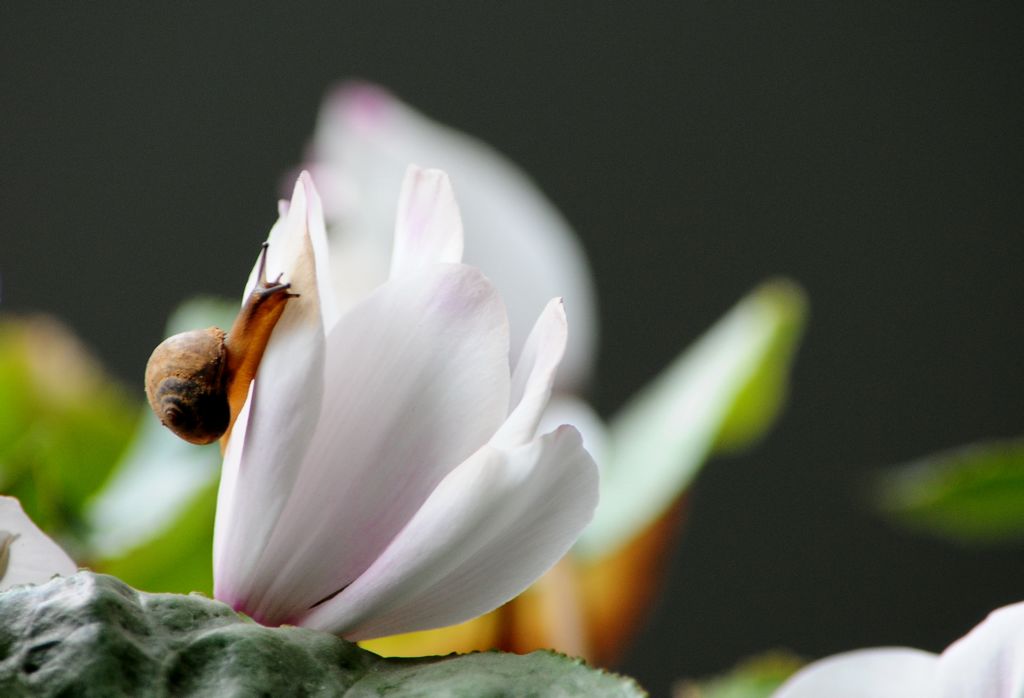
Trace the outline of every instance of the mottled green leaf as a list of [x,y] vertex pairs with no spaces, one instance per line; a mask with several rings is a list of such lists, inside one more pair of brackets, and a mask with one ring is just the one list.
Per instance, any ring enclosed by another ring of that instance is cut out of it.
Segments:
[[139,593],[113,577],[83,571],[67,579],[57,578],[40,586],[21,586],[0,594],[0,695],[66,696],[248,696],[445,697],[510,696],[592,696],[596,698],[635,698],[645,694],[632,680],[589,668],[580,661],[545,651],[520,656],[495,652],[412,659],[385,659],[327,633],[295,627],[265,628],[239,616],[226,605],[197,595]]
[[967,543],[992,543],[1024,540],[1024,440],[1007,440],[980,443],[933,455],[886,472],[877,482],[876,497],[879,507],[894,520],[916,530]]
[[783,653],[769,653],[745,661],[727,674],[702,681],[683,681],[674,688],[674,698],[769,698],[775,690],[802,666],[803,662],[794,656]]
[[666,511],[690,483],[717,444],[732,447],[752,441],[768,427],[780,409],[789,368],[807,309],[804,294],[794,283],[778,280],[762,285],[743,300],[629,402],[609,424],[607,452],[602,465],[601,498],[594,520],[581,537],[576,550],[591,557],[606,555],[635,536]]

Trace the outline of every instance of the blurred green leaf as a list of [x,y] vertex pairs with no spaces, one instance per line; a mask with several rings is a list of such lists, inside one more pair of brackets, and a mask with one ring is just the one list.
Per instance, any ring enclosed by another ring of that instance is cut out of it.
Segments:
[[138,402],[130,400],[123,388],[110,377],[67,328],[54,319],[42,316],[19,318],[9,316],[0,321],[0,491],[19,498],[31,518],[70,548],[72,553],[80,553],[88,529],[83,514],[85,502],[107,478],[130,439],[136,423]]
[[657,520],[688,486],[717,444],[734,448],[753,440],[769,427],[781,408],[789,369],[806,314],[806,299],[801,289],[790,281],[778,280],[765,283],[746,297],[628,403],[611,421],[601,483],[601,498],[595,517],[577,544],[577,551],[592,558],[609,554]]
[[715,452],[729,452],[744,449],[760,439],[769,430],[785,404],[791,368],[804,327],[806,304],[802,291],[791,283],[779,282],[761,287],[762,301],[773,309],[775,325],[751,375],[735,394],[730,410],[722,422],[714,447]]
[[213,588],[212,563],[212,537],[217,497],[217,482],[215,478],[190,499],[180,511],[177,517],[158,534],[121,556],[98,562],[95,566],[97,570],[118,577],[132,586],[143,591],[186,593],[198,591],[212,596]]
[[[86,514],[91,533],[89,542],[97,557],[94,561],[96,568],[117,575],[133,586],[150,591],[183,592],[212,590],[212,530],[221,455],[219,445],[197,446],[184,442],[161,425],[146,406],[143,410],[141,425],[130,447],[107,484],[90,502]],[[167,336],[186,330],[213,325],[229,327],[239,304],[210,298],[197,298],[182,304],[168,320]]]
[[674,698],[769,698],[775,690],[802,666],[803,662],[793,655],[775,652],[755,657],[740,664],[728,674],[699,682],[691,681],[682,682],[674,688]]
[[894,520],[910,528],[953,540],[970,543],[994,543],[1024,540],[1024,439],[980,443],[933,455],[912,463],[894,468],[879,478],[876,488],[876,500],[880,508]]
[[226,328],[230,328],[240,307],[239,301],[232,301],[221,298],[209,296],[198,296],[185,301],[175,309],[169,318],[165,330],[165,337],[194,329],[215,326]]

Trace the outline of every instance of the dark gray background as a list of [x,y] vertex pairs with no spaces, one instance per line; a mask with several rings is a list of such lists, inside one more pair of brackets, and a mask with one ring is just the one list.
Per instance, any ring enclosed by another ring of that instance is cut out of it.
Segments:
[[236,296],[252,261],[251,249],[272,223],[279,177],[300,158],[324,90],[339,78],[358,76],[384,83],[421,110],[495,144],[530,172],[576,227],[589,252],[600,292],[603,341],[593,399],[607,415],[755,283],[778,272],[799,280],[809,292],[814,317],[798,362],[792,404],[771,437],[751,454],[715,463],[698,480],[686,538],[674,555],[671,586],[624,667],[661,696],[674,676],[719,672],[744,655],[778,645],[817,655],[862,645],[902,643],[938,650],[998,605],[1024,598],[1024,549],[969,550],[896,532],[870,515],[862,504],[865,478],[874,468],[979,438],[1022,433],[1022,189],[1022,26],[1011,3],[791,3],[769,10],[761,3],[684,3],[638,8],[599,3],[352,3],[273,9],[240,4],[192,12],[126,5],[117,10],[6,3],[0,11],[0,266],[4,311],[44,310],[61,315],[123,378],[137,383],[170,308],[200,290]]

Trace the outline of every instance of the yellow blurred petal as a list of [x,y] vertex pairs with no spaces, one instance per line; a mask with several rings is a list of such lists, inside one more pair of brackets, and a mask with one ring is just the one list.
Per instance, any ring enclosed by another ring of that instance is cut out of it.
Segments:
[[670,557],[668,551],[677,539],[685,511],[685,496],[630,541],[609,555],[579,566],[579,578],[589,635],[590,661],[599,666],[612,666],[617,663],[647,616],[652,602],[662,586],[666,564]]
[[454,652],[463,653],[488,650],[496,647],[498,643],[500,615],[501,609],[497,610],[461,624],[437,629],[387,637],[358,643],[364,648],[386,657],[408,657],[444,655]]
[[570,556],[566,556],[544,576],[518,597],[503,607],[502,650],[520,653],[527,653],[537,649],[552,649],[571,656],[590,658],[586,619],[583,614],[581,591],[576,566]]

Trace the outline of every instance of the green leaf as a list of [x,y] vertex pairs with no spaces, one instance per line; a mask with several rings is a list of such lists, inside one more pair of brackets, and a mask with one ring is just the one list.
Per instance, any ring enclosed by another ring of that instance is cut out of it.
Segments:
[[196,591],[212,595],[213,587],[212,556],[212,538],[217,498],[217,481],[215,477],[186,503],[175,519],[158,534],[123,554],[98,562],[95,566],[102,571],[120,578],[137,588],[145,591],[187,593]]
[[[212,528],[221,455],[218,445],[196,446],[179,439],[160,424],[147,407],[141,416],[142,425],[128,452],[107,484],[89,503],[86,513],[90,531],[88,542],[95,567],[115,574],[134,586],[150,591],[186,592],[210,591]],[[165,580],[160,580],[163,573],[171,575]]]
[[876,499],[878,506],[894,520],[910,528],[957,541],[969,543],[998,543],[1024,540],[1024,440],[1005,440],[980,443],[933,455],[903,466],[899,466],[880,477],[876,485]]
[[216,326],[226,329],[230,328],[240,307],[240,302],[209,296],[197,296],[184,302],[176,308],[168,320],[164,335],[168,337],[178,333],[211,326]]
[[[130,447],[104,488],[90,501],[86,515],[90,528],[89,545],[95,556],[95,566],[118,576],[134,586],[151,591],[182,592],[212,590],[212,530],[221,455],[218,445],[196,446],[179,439],[159,423],[147,406],[142,410],[141,425]],[[238,304],[209,298],[199,298],[183,303],[170,318],[166,332],[168,336],[185,330],[213,325],[229,327]]]
[[500,696],[551,696],[638,697],[647,695],[633,680],[588,667],[583,661],[548,651],[536,651],[526,655],[490,652],[427,658],[379,660],[377,670],[366,675],[355,687],[354,696],[401,696],[409,698]]
[[197,595],[149,594],[136,591],[115,578],[84,571],[68,578],[56,578],[43,585],[16,587],[0,594],[0,647],[5,661],[0,662],[0,695],[151,696],[336,696],[359,697],[582,696],[632,698],[645,695],[633,681],[589,668],[580,661],[544,651],[523,655],[488,653],[414,659],[385,659],[329,634],[297,627],[265,628],[234,613],[227,605]]
[[577,544],[577,551],[592,558],[609,554],[657,520],[688,486],[716,446],[733,448],[751,441],[768,428],[781,407],[788,371],[806,313],[805,294],[792,282],[780,280],[766,283],[745,298],[627,404],[609,424],[607,452],[601,482],[601,498],[595,517]]
[[806,312],[806,302],[802,291],[792,283],[776,282],[763,286],[759,291],[760,299],[773,317],[773,327],[749,377],[736,393],[729,411],[722,421],[714,447],[716,452],[729,452],[744,449],[759,440],[769,430],[785,404],[791,368],[804,327]]
[[106,479],[135,429],[138,402],[129,399],[123,388],[110,377],[67,328],[52,318],[36,316],[24,318],[7,317],[0,322],[0,491],[20,498],[31,517],[76,552],[81,549],[88,529],[83,510],[87,499]]
[[725,675],[698,682],[688,681],[678,684],[674,691],[674,698],[767,698],[804,664],[800,659],[787,653],[773,652],[747,660]]

